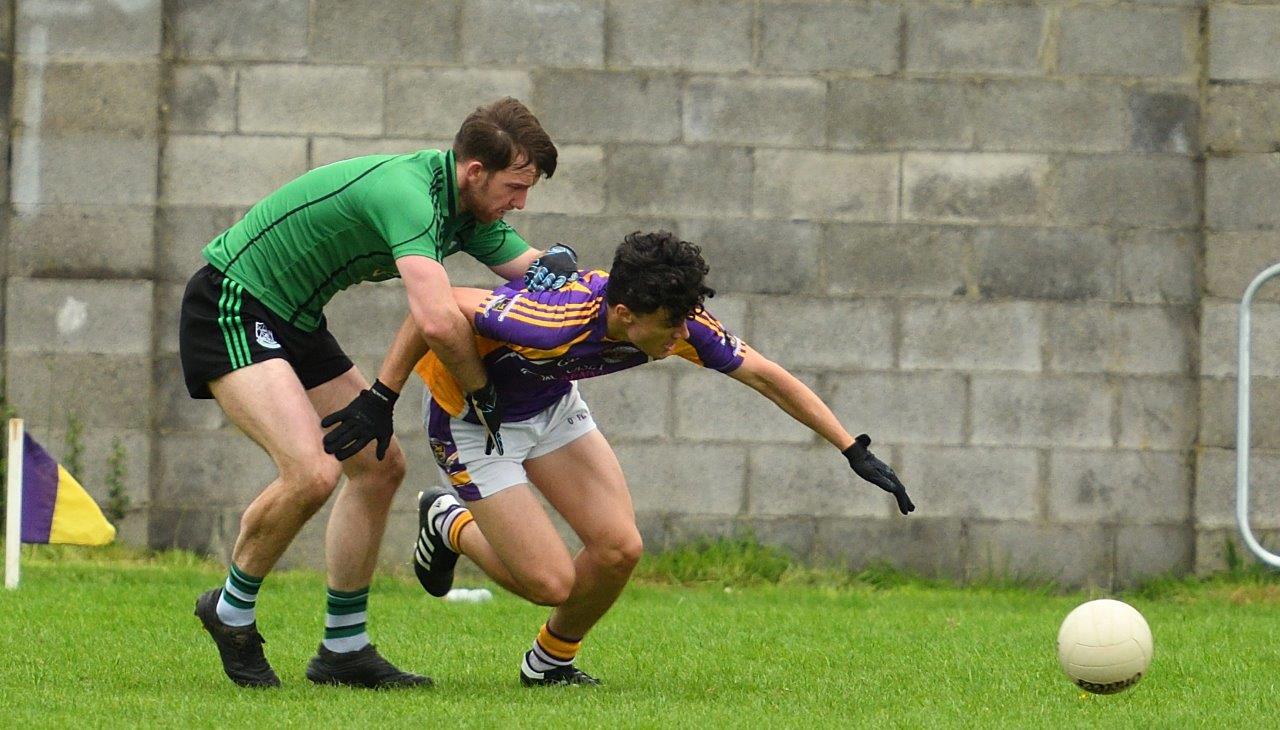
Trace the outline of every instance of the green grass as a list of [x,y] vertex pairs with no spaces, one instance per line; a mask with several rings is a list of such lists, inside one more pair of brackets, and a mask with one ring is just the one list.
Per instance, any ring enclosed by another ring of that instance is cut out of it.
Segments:
[[248,691],[234,687],[222,676],[214,649],[191,614],[194,597],[224,577],[220,567],[178,552],[148,558],[123,551],[28,550],[20,591],[0,591],[0,711],[6,727],[230,726],[425,727],[441,726],[700,727],[822,727],[868,725],[895,727],[1273,727],[1280,704],[1280,587],[1274,576],[1252,572],[1206,581],[1163,581],[1123,597],[1147,615],[1156,639],[1156,658],[1149,676],[1127,693],[1100,698],[1077,691],[1058,671],[1053,646],[1058,622],[1085,595],[997,585],[957,588],[877,570],[857,575],[797,568],[772,551],[741,542],[709,544],[645,561],[638,581],[585,643],[580,665],[608,683],[596,689],[524,689],[516,681],[517,664],[546,612],[500,592],[487,604],[451,604],[429,598],[404,577],[380,577],[373,586],[371,631],[381,651],[404,667],[428,673],[438,682],[435,690],[383,693],[311,686],[301,674],[322,633],[323,576],[294,571],[270,576],[259,603],[267,653],[285,682],[280,690]]

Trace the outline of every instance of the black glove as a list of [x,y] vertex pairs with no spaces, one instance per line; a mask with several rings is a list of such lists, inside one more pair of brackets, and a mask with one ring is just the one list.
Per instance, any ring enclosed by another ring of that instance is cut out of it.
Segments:
[[559,289],[567,283],[575,282],[579,278],[576,252],[569,246],[557,243],[549,248],[540,257],[533,260],[524,276],[524,285],[529,291],[536,292]]
[[497,392],[492,380],[480,389],[466,394],[467,409],[463,418],[468,421],[483,426],[486,432],[485,455],[489,455],[496,448],[498,454],[503,456],[504,450],[499,430],[501,423],[502,413]]
[[906,515],[916,508],[893,469],[873,455],[867,448],[872,441],[866,433],[856,437],[854,444],[842,451],[854,471],[865,480],[892,494],[897,501],[898,507],[902,514]]
[[344,460],[358,453],[372,440],[377,439],[376,459],[382,460],[389,446],[393,431],[393,407],[399,395],[376,379],[371,387],[360,392],[345,408],[325,416],[321,423],[323,429],[336,424],[341,424],[325,435],[323,440],[325,453],[334,454],[338,460]]

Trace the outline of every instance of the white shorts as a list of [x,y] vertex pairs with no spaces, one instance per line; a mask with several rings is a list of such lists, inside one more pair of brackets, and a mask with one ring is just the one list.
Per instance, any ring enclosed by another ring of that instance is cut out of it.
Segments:
[[502,424],[500,430],[505,453],[485,455],[485,432],[482,426],[452,417],[435,404],[428,391],[424,396],[424,422],[435,459],[451,485],[462,499],[472,501],[487,497],[512,486],[531,482],[524,468],[524,461],[550,453],[595,430],[596,424],[575,382],[570,391],[555,403],[529,419]]

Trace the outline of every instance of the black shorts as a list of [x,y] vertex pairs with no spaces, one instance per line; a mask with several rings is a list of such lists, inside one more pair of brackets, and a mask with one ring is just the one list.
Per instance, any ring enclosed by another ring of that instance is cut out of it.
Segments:
[[301,330],[275,314],[237,283],[208,264],[195,273],[189,282],[182,300],[179,329],[180,357],[187,389],[192,398],[211,399],[209,381],[248,365],[280,357],[289,362],[305,389],[309,389],[327,382],[349,370],[354,365],[327,328],[327,321],[322,317],[319,327],[313,333]]

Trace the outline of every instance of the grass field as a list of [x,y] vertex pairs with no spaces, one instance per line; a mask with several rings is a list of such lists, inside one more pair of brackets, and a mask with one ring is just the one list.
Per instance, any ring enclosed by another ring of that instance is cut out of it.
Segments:
[[1013,587],[954,588],[878,573],[849,576],[798,571],[767,551],[745,556],[676,555],[647,562],[639,580],[584,645],[580,666],[607,682],[602,688],[522,688],[516,666],[546,612],[503,593],[486,604],[453,604],[429,598],[410,579],[379,577],[371,601],[371,633],[382,652],[404,667],[433,675],[438,686],[427,691],[377,692],[311,686],[301,674],[321,635],[323,576],[302,571],[271,576],[258,603],[266,649],[284,684],[280,690],[248,691],[232,686],[221,673],[214,649],[191,614],[194,596],[222,579],[220,567],[177,553],[141,560],[83,558],[79,553],[38,553],[25,561],[21,589],[0,592],[0,717],[5,727],[250,727],[298,725],[335,727],[528,726],[605,727],[824,727],[864,725],[899,727],[1275,727],[1280,709],[1280,581],[1260,574],[1198,582],[1166,582],[1123,597],[1146,614],[1155,635],[1155,660],[1149,676],[1127,693],[1103,698],[1081,693],[1059,672],[1053,648],[1057,624],[1072,607],[1089,596]]

